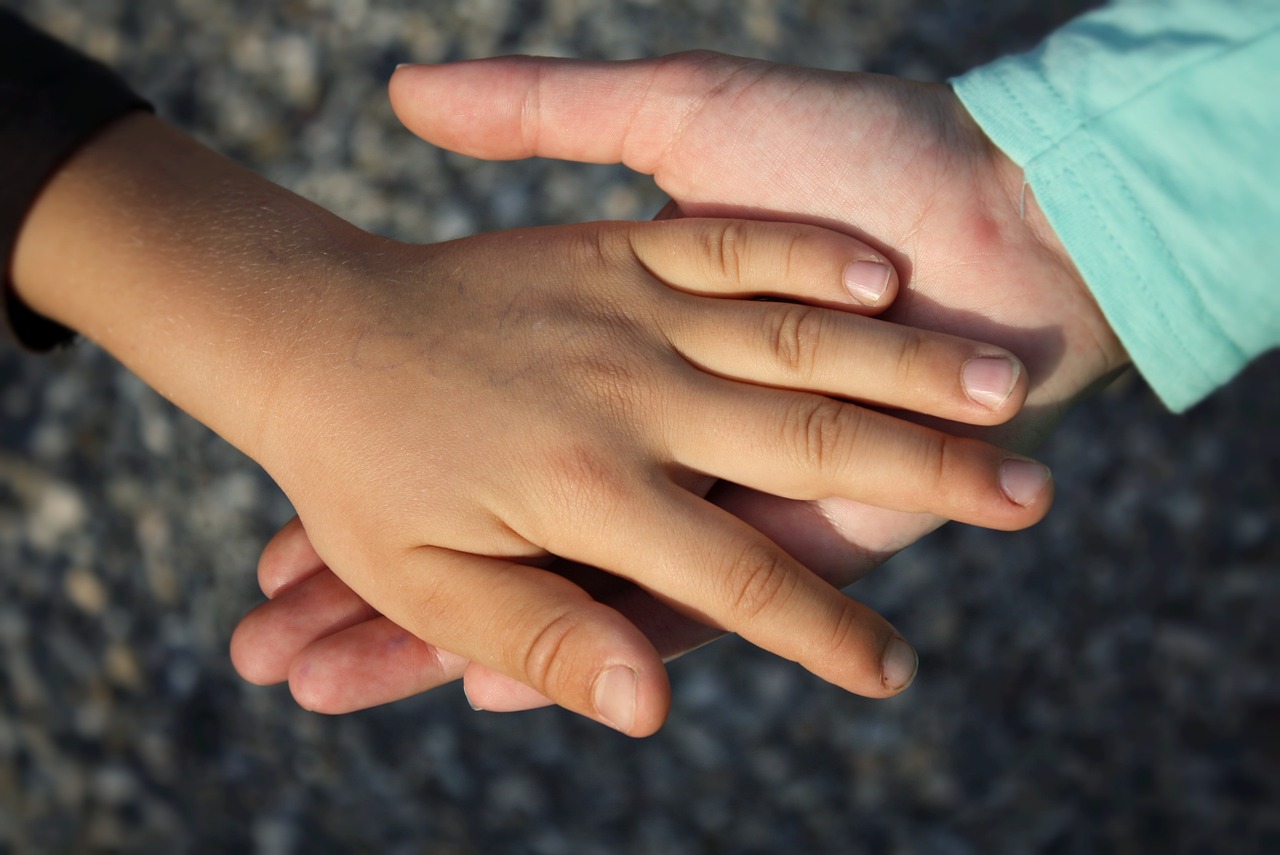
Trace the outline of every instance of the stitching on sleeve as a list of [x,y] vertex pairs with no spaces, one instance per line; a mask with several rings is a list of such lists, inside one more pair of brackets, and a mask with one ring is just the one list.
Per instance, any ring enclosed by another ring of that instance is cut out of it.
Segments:
[[1034,152],[1029,153],[1027,163],[1023,165],[1024,169],[1044,152],[1052,147],[1056,141],[1052,140],[1033,112],[1027,109],[1019,93],[1009,83],[1002,67],[996,74],[992,75],[997,86],[1011,104],[1016,108],[1019,115],[1031,128],[1036,134],[1038,141]]
[[[1189,347],[1170,320],[1159,301],[1153,298],[1148,277],[1101,213],[1086,185],[1071,166],[1066,166],[1061,173],[1085,203],[1095,222],[1099,224],[1109,243],[1126,261],[1131,271],[1140,297],[1153,313],[1161,327],[1173,339],[1206,379],[1214,376],[1195,348]],[[1190,292],[1196,309],[1207,322],[1213,322],[1203,303],[1197,290],[1193,288],[1167,245],[1144,212],[1110,160],[1090,143],[1089,158],[1098,160],[1123,194],[1131,213],[1135,213],[1139,221],[1170,265],[1170,269],[1184,288]],[[1219,335],[1220,339],[1228,341],[1233,352],[1240,356],[1238,347],[1227,337]]]

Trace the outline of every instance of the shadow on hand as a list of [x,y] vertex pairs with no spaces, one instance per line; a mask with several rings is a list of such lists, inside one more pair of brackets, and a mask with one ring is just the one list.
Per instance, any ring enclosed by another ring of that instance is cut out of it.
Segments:
[[[877,241],[874,237],[836,221],[771,210],[724,205],[698,205],[697,216],[799,222],[848,234],[866,243],[889,259],[897,269],[901,286],[897,300],[879,319],[997,345],[1017,355],[1029,374],[1029,401],[1015,418],[1002,425],[976,426],[894,410],[893,415],[958,435],[972,436],[1025,454],[1039,445],[1075,402],[1114,379],[1114,375],[1092,382],[1075,383],[1065,366],[1068,338],[1064,322],[1031,326],[996,321],[979,309],[950,306],[912,286],[913,266],[910,257]],[[665,659],[714,640],[724,631],[704,624],[634,584],[600,570],[566,562],[557,562],[553,569],[583,587],[593,597],[619,610],[648,635]],[[850,541],[812,502],[778,502],[770,519],[756,522],[762,533],[775,538],[795,525],[805,530],[805,538],[787,537],[793,557],[838,586],[845,586],[895,555],[898,549],[872,550]],[[706,497],[734,512],[734,496],[744,495],[744,491],[724,482],[716,483]],[[673,200],[654,219],[676,219],[685,215]],[[912,531],[927,533],[933,523],[916,524]],[[786,301],[791,296],[781,293],[769,297]]]

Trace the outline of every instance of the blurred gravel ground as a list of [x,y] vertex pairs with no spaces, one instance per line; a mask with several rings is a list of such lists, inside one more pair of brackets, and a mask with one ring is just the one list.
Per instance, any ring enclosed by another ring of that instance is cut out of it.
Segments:
[[[637,743],[556,710],[506,717],[471,712],[456,687],[368,713],[329,719],[299,711],[283,688],[250,688],[231,672],[225,649],[236,618],[259,599],[252,571],[262,542],[290,515],[286,501],[253,465],[90,347],[40,360],[0,351],[0,852],[702,853],[707,852],[1280,852],[1280,573],[1280,361],[1274,354],[1185,418],[1167,415],[1138,381],[1124,381],[1075,413],[1044,452],[1059,476],[1059,503],[1046,524],[1012,536],[952,526],[903,554],[856,589],[919,644],[923,670],[913,690],[888,703],[850,697],[738,641],[724,641],[674,665],[676,709],[660,735]],[[219,149],[371,230],[422,241],[529,223],[651,216],[663,201],[648,182],[618,169],[545,163],[483,164],[437,153],[397,127],[383,89],[394,64],[515,52],[625,58],[699,47],[841,69],[868,69],[935,80],[1027,44],[1088,4],[1069,2],[724,2],[276,2],[30,0],[4,3],[117,67],[170,118]]]

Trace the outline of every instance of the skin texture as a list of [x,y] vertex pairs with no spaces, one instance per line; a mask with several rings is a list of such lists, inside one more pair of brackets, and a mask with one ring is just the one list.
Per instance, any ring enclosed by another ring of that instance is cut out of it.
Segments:
[[[538,156],[627,165],[654,178],[675,201],[667,216],[730,216],[812,223],[857,236],[893,260],[901,275],[898,299],[885,316],[903,324],[999,343],[1022,358],[1032,381],[1022,413],[1001,427],[946,427],[1024,450],[1033,449],[1071,405],[1126,367],[1126,355],[1039,210],[1016,165],[991,145],[948,88],[871,75],[823,72],[703,53],[632,62],[606,63],[510,58],[398,70],[391,83],[392,102],[407,127],[432,143],[479,158],[504,159]],[[495,711],[544,705],[547,699],[455,653],[428,627],[413,639],[336,580],[306,539],[324,535],[294,522],[269,544],[259,566],[263,590],[272,600],[245,618],[233,641],[233,656],[243,675],[262,684],[288,679],[298,701],[317,710],[337,712],[388,702],[463,677],[472,705]],[[846,496],[808,501],[721,483],[709,494],[714,501],[769,537],[836,587],[850,583],[942,522],[939,516],[885,509]],[[607,584],[580,572],[574,578],[633,621],[667,658],[715,638],[721,628],[695,621],[638,588]]]
[[[108,128],[75,156],[43,192],[18,238],[13,283],[32,308],[93,338],[149,383],[262,464],[290,497],[310,535],[311,556],[385,619],[531,691],[630,734],[651,734],[665,718],[671,695],[659,652],[636,625],[573,582],[573,566],[550,570],[551,556],[602,570],[697,624],[735,632],[851,691],[882,697],[902,689],[914,674],[914,653],[885,620],[842,594],[758,531],[703,498],[719,478],[799,501],[841,495],[912,513],[939,513],[1005,529],[1037,522],[1052,500],[1045,469],[1017,454],[893,417],[885,409],[917,409],[939,418],[994,425],[1016,413],[1028,389],[1021,363],[1001,348],[863,317],[883,307],[896,291],[895,275],[882,255],[856,238],[808,225],[696,218],[520,230],[423,247],[369,235],[207,150],[148,114],[135,114]],[[870,262],[886,290],[864,303],[846,280]],[[241,639],[235,658],[250,672],[255,666]],[[1007,375],[994,397],[989,380]]]

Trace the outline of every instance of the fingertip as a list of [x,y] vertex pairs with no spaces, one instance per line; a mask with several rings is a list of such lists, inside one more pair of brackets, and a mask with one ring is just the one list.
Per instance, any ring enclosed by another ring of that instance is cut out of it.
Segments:
[[428,63],[420,63],[411,61],[397,64],[388,80],[403,85],[430,72],[435,65]]
[[998,481],[1001,491],[1010,502],[1022,508],[1038,511],[1037,520],[1045,514],[1052,502],[1053,494],[1053,479],[1051,470],[1043,464],[1029,459],[1009,457],[1000,462],[998,473]]
[[[659,729],[666,717],[670,702],[670,688],[667,673],[656,648],[637,627],[613,609],[599,603],[593,603],[579,613],[573,630],[555,642],[555,661],[530,669],[542,694],[554,701],[628,736],[641,737],[650,735]],[[540,658],[532,647],[528,663]],[[469,696],[473,702],[480,702],[481,698]]]
[[473,710],[500,713],[526,711],[553,705],[553,701],[525,684],[494,669],[473,661],[467,667],[463,676],[463,692]]
[[961,369],[961,385],[968,400],[980,408],[974,421],[981,424],[998,424],[1007,421],[1020,411],[1027,394],[1027,372],[1019,359],[1008,353],[995,353],[976,356],[965,361]]
[[918,662],[915,650],[886,619],[864,604],[846,597],[835,623],[838,628],[833,642],[811,660],[802,662],[810,671],[851,693],[870,698],[888,698],[905,690],[915,678]]
[[272,599],[313,576],[326,566],[312,545],[299,518],[295,516],[276,533],[264,547],[258,563],[257,574],[260,588],[265,596]]
[[610,664],[598,674],[592,689],[597,719],[624,734],[636,738],[647,737],[657,732],[665,721],[669,711],[671,698],[669,681],[665,668],[660,663],[648,663],[639,670],[623,664]]
[[293,660],[290,667],[287,680],[290,692],[296,703],[304,710],[324,714],[333,714],[348,711],[334,706],[333,685],[323,679],[316,679],[316,666],[311,657],[304,652]]
[[599,674],[594,682],[592,693],[596,714],[603,722],[625,734],[633,730],[635,724],[639,684],[638,674],[630,667],[623,665],[615,665],[609,667]]
[[[649,668],[643,669],[644,675],[626,664],[609,664],[594,679],[590,692],[594,709],[588,716],[626,735],[639,738],[651,735],[661,728],[668,714],[671,699],[669,682],[664,668],[658,666],[656,676]],[[471,663],[464,676],[463,687],[467,703],[476,711],[503,713],[522,712],[554,705],[554,701],[532,688],[506,675],[478,663]]]
[[[468,701],[484,710],[511,711],[543,704],[539,695],[575,712],[634,735],[649,735],[661,725],[669,699],[668,681],[658,653],[646,635],[618,611],[590,597],[582,588],[556,573],[507,560],[427,548],[414,551],[413,562],[429,562],[433,573],[450,578],[449,596],[474,607],[447,613],[434,604],[424,608],[407,605],[402,594],[397,606],[406,609],[401,625],[422,637],[432,635],[434,641],[471,662],[456,674],[465,678]],[[600,675],[619,664],[637,674],[632,703],[627,704],[625,691],[613,679],[601,685]],[[477,662],[530,688],[526,692],[479,669]],[[608,704],[597,705],[607,694]]]
[[233,631],[229,646],[229,654],[234,668],[241,678],[252,684],[263,686],[277,684],[287,679],[287,662],[281,662],[272,648],[262,644],[260,636],[261,611],[264,606],[259,606],[247,614]]
[[[879,314],[892,305],[898,294],[900,281],[896,266],[881,253],[858,238],[815,225],[797,224],[796,237],[787,248],[785,269],[792,288],[799,288],[798,292],[790,296],[830,308],[871,316]],[[820,272],[821,282],[813,282],[813,274]]]
[[914,681],[918,672],[919,660],[917,650],[897,634],[890,636],[885,646],[881,659],[881,684],[891,696],[904,692]]
[[350,658],[340,654],[335,657],[332,643],[327,644],[322,641],[299,652],[290,663],[287,680],[290,692],[297,704],[305,710],[326,715],[338,715],[356,711],[407,697],[411,692],[407,690],[388,697],[378,690],[376,677],[363,686],[359,677],[352,678]]
[[849,294],[859,305],[867,310],[867,314],[876,314],[891,305],[897,293],[898,283],[896,271],[892,265],[880,258],[857,260],[846,265],[842,273],[842,281]]
[[421,135],[417,127],[427,103],[431,101],[430,92],[425,89],[433,72],[438,66],[416,63],[401,63],[394,70],[388,81],[388,95],[393,111],[399,120],[411,130]]
[[644,738],[658,731],[667,717],[671,700],[670,684],[665,667],[652,645],[641,635],[641,643],[616,645],[604,651],[604,656],[589,680],[576,695],[585,695],[588,705],[586,709],[578,709],[593,719],[627,736]]
[[653,221],[663,221],[684,218],[678,202],[674,199],[669,199],[665,205],[654,215]]

